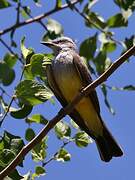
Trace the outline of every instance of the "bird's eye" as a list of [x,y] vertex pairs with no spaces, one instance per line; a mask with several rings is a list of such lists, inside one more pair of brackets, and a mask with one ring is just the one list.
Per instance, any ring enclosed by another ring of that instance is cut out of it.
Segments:
[[58,43],[62,43],[62,40],[59,40]]

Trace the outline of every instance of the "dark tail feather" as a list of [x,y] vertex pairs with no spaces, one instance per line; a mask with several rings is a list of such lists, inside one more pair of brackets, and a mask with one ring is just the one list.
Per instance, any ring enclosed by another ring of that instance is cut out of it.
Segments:
[[118,157],[123,155],[122,149],[120,147],[111,134],[107,129],[105,126],[104,129],[103,136],[101,136],[96,139],[96,143],[100,154],[101,159],[106,162],[109,162],[112,158],[113,157]]

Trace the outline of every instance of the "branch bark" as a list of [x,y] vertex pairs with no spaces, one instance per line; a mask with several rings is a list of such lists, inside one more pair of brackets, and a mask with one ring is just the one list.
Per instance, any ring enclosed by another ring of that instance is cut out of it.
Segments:
[[41,141],[44,137],[60,120],[61,119],[72,111],[73,109],[80,101],[84,96],[86,96],[94,89],[99,85],[105,81],[106,81],[109,76],[123,63],[131,56],[135,54],[135,46],[133,46],[112,64],[102,75],[86,87],[80,92],[76,95],[72,102],[66,106],[67,107],[61,109],[55,117],[51,120],[50,121],[33,140],[23,147],[19,154],[16,157],[0,174],[0,179],[2,179],[5,177],[14,170],[16,166],[20,163],[28,152],[37,144]]

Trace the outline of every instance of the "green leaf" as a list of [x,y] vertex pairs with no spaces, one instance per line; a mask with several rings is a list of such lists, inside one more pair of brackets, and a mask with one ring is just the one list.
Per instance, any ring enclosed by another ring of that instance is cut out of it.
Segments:
[[21,50],[23,57],[26,61],[26,64],[30,64],[29,63],[31,57],[34,53],[33,49],[29,49],[31,48],[27,49],[24,44],[25,40],[25,37],[23,37],[21,41]]
[[54,56],[51,54],[35,54],[31,56],[30,61],[30,65],[29,63],[26,67],[25,65],[25,69],[24,73],[25,79],[29,80],[33,80],[34,78],[38,76],[39,77],[44,81],[46,80],[46,70],[45,70],[47,65],[52,63],[52,60]]
[[74,127],[75,129],[79,129],[79,127],[71,118],[70,122],[73,128]]
[[32,153],[32,159],[36,162],[42,161],[46,158],[47,154],[46,150],[47,148],[47,143],[48,137],[47,136],[43,139],[42,140],[42,141],[37,144],[33,149],[31,153]]
[[112,62],[108,56],[105,61],[105,70],[107,70],[110,66],[112,63]]
[[102,29],[104,29],[106,27],[106,23],[102,17],[97,14],[98,13],[92,12],[90,11],[87,15],[88,19],[89,17],[89,21],[90,22],[86,21],[86,26],[91,27],[98,27]]
[[17,98],[21,99],[21,101],[25,104],[27,104],[33,106],[44,102],[51,98],[53,95],[51,91],[45,86],[44,85],[37,82],[33,80],[25,80],[21,82],[20,82],[17,87],[16,90],[16,94]]
[[47,26],[46,24],[48,31],[53,32],[55,32],[55,34],[59,34],[63,33],[63,29],[60,23],[57,21],[53,19],[48,19]]
[[0,9],[7,8],[11,6],[11,4],[6,0],[0,0]]
[[24,43],[25,41],[25,37],[23,37],[21,41],[21,48],[22,54],[25,60],[28,55],[29,53],[29,50],[25,47]]
[[59,121],[56,125],[54,129],[55,129],[55,132],[58,138],[58,139],[69,138],[71,135],[71,129],[68,124],[62,121]]
[[26,121],[28,123],[39,123],[45,125],[48,123],[48,120],[44,118],[45,117],[40,114],[36,114],[32,115],[32,116],[27,118]]
[[62,0],[56,0],[56,8],[61,8],[62,2]]
[[110,42],[104,43],[102,49],[102,51],[107,51],[105,52],[109,53],[113,52],[116,48],[117,46],[115,42],[111,41]]
[[[98,2],[97,0],[93,1],[95,0],[91,0],[87,3],[86,4],[83,9],[83,13],[88,14],[89,14],[89,12],[94,5]],[[83,3],[83,0],[82,1]]]
[[131,91],[135,91],[135,86],[131,85],[126,85],[128,86],[120,87],[122,88],[114,87],[114,86],[110,88],[113,90],[119,90],[124,91],[122,90]]
[[75,142],[78,147],[82,148],[83,147],[87,147],[88,145],[88,144],[92,143],[92,139],[84,132],[78,132],[75,136]]
[[[121,43],[123,43],[123,47],[124,47],[122,52],[121,55],[123,54],[129,49],[133,46],[135,45],[135,35],[130,36],[132,37],[126,38],[125,38],[124,42]],[[127,62],[129,62],[129,59],[127,59]]]
[[[8,165],[16,156],[20,151],[24,145],[24,143],[22,139],[20,137],[16,136],[13,135],[6,131],[5,131],[3,136],[0,141],[1,146],[0,153],[0,169],[2,169]],[[22,166],[22,164],[20,164],[18,165]]]
[[30,13],[31,13],[31,10],[29,6],[23,6],[23,9],[21,9],[21,13],[24,18],[28,18]]
[[32,111],[33,107],[28,105],[23,105],[22,107],[18,109],[12,108],[11,107],[10,114],[11,116],[17,119],[22,119],[28,116]]
[[3,143],[2,139],[0,139],[0,151],[4,149],[4,141]]
[[107,20],[107,25],[111,28],[125,27],[127,27],[128,23],[128,21],[122,16],[123,15],[119,13],[111,17]]
[[3,149],[5,150],[0,151],[0,169],[4,169],[4,167],[5,167],[14,159],[16,155],[15,154],[12,150],[8,149]]
[[[10,176],[8,177],[13,178],[10,180],[15,180],[13,179],[17,180],[21,180],[20,179],[22,180],[23,176],[22,177],[16,169],[8,175]],[[5,180],[5,178],[3,179]]]
[[125,90],[131,91],[135,91],[135,86],[131,85],[129,85],[122,88]]
[[46,172],[44,168],[40,166],[37,166],[35,170],[35,172],[38,176],[43,175],[45,175]]
[[19,137],[12,139],[10,143],[10,149],[17,155],[23,147],[24,145],[24,144],[23,140]]
[[46,156],[46,154],[47,154],[45,150],[40,150],[39,152],[32,150],[32,153],[31,151],[33,161],[38,162],[40,162],[44,160]]
[[14,70],[9,67],[9,65],[8,65],[4,62],[0,62],[0,82],[2,82],[4,86],[7,86],[11,84],[15,78],[15,74]]
[[115,111],[114,110],[111,106],[108,100],[107,93],[107,88],[105,84],[102,84],[101,89],[104,96],[104,101],[107,107],[112,114],[115,115]]
[[35,54],[31,57],[30,61],[31,67],[31,71],[34,77],[35,76],[40,75],[41,77],[45,77],[45,71],[42,65],[44,59],[44,55],[42,54]]
[[61,36],[62,34],[63,36],[63,28],[61,24],[57,21],[53,19],[48,19],[48,21],[46,25],[48,32],[43,36],[42,40],[46,41],[50,39],[54,39]]
[[97,32],[94,36],[90,37],[82,42],[81,46],[80,47],[80,55],[86,58],[87,60],[92,59],[95,53],[97,46]]
[[40,77],[44,82],[46,79],[46,73],[45,75],[46,70],[45,70],[47,65],[52,63],[52,60],[54,56],[51,54],[36,54],[32,55],[30,59],[29,58],[30,62],[30,65],[29,63],[26,67],[25,65],[25,69],[24,73],[25,79],[29,80],[33,80],[35,77],[40,76]]
[[126,10],[130,9],[134,10],[135,9],[135,5],[134,0],[114,0],[114,1],[121,9],[125,9]]
[[35,136],[35,133],[33,129],[29,128],[28,128],[25,133],[25,138],[27,141],[31,141]]
[[110,34],[112,32],[108,32],[107,31],[107,35],[106,33],[100,33],[98,36],[98,40],[103,44],[108,42],[109,40],[108,41],[108,36],[107,37],[108,34],[109,33],[109,36],[113,37],[112,36],[114,35]]
[[44,57],[42,65],[44,69],[45,69],[47,65],[51,64],[53,59],[54,59],[54,55],[52,54],[44,54]]
[[4,62],[10,67],[8,68],[13,68],[16,63],[17,59],[17,56],[14,55],[10,53],[6,53],[4,57]]
[[124,43],[126,46],[127,51],[130,47],[131,48],[134,44],[135,46],[135,35],[130,36],[132,37],[126,38],[125,39]]
[[106,56],[106,52],[104,51],[100,51],[97,55],[95,59],[93,61],[96,67],[96,70],[99,76],[100,75],[105,71],[105,62],[107,57]]
[[62,148],[62,150],[61,148],[55,157],[56,160],[59,161],[65,162],[66,161],[70,161],[71,157],[71,156],[66,149]]
[[12,150],[16,153],[20,151],[24,145],[23,140],[18,136],[13,135],[10,133],[6,131],[5,130],[3,139],[4,141],[4,148],[9,149],[9,147],[11,151]]
[[100,50],[105,52],[108,53],[113,52],[116,48],[117,47],[116,42],[115,42],[111,40],[110,41],[110,37],[109,39],[108,36],[111,37],[113,36],[111,32],[107,32],[106,34],[104,33],[100,33],[98,38],[101,43],[101,47]]
[[31,71],[31,65],[29,63],[26,67],[25,65],[24,74],[24,76],[26,80],[34,80],[34,77]]

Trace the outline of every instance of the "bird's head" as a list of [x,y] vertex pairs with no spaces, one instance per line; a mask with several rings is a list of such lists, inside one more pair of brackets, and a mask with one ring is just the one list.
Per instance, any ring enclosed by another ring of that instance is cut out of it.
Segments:
[[60,53],[58,52],[64,49],[71,49],[76,50],[76,45],[72,39],[67,37],[62,37],[52,40],[46,42],[42,41],[41,44],[45,45],[50,48],[52,49],[55,54],[56,54]]

